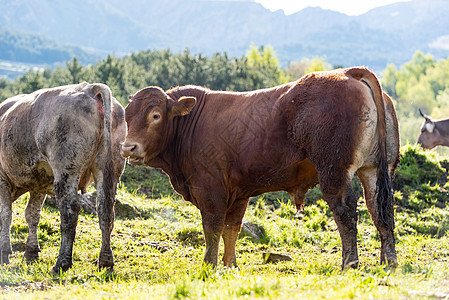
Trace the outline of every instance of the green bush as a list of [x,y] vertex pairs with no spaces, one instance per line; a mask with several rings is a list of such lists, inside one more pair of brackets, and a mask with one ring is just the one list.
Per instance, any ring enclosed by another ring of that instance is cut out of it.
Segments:
[[140,194],[144,194],[152,198],[156,198],[177,195],[170,183],[168,176],[159,169],[151,168],[147,166],[133,166],[127,164],[124,172],[121,178],[121,181],[126,188],[130,191],[135,191]]
[[406,145],[401,150],[401,156],[400,163],[396,171],[393,183],[395,190],[402,190],[404,187],[409,186],[413,189],[419,188],[420,185],[424,183],[436,184],[440,184],[444,185],[447,181],[448,172],[443,166],[449,165],[447,161],[438,162],[438,161],[435,153],[423,150],[422,148],[416,145]]

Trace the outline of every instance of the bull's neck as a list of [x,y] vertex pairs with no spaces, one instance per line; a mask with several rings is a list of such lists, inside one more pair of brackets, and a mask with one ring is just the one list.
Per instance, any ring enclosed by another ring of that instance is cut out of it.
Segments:
[[188,158],[190,149],[187,147],[191,144],[185,142],[191,139],[201,115],[204,105],[204,100],[205,96],[200,97],[196,96],[196,104],[192,110],[188,115],[175,117],[168,125],[166,129],[166,138],[164,150],[154,161],[158,168],[160,168],[170,175],[175,175],[180,171],[178,166],[181,158]]
[[440,133],[441,139],[438,144],[438,145],[443,146],[449,146],[449,119],[446,119],[435,122],[436,124],[437,122],[436,128],[438,129]]

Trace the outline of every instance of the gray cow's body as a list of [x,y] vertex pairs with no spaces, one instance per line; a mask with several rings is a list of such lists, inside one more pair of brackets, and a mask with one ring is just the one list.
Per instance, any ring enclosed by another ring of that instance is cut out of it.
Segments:
[[26,246],[25,258],[29,260],[37,258],[40,250],[37,239],[37,228],[42,204],[47,193],[55,196],[61,212],[61,242],[58,259],[53,271],[65,270],[72,265],[72,252],[79,210],[80,210],[78,190],[85,191],[93,176],[98,194],[97,202],[102,238],[99,266],[113,267],[113,256],[110,244],[110,237],[113,225],[114,215],[113,209],[117,185],[124,167],[124,160],[119,154],[119,146],[126,134],[126,127],[123,108],[112,96],[110,90],[106,85],[82,83],[37,91],[31,94],[14,96],[0,104],[0,258],[2,263],[8,263],[11,252],[10,231],[12,215],[12,203],[24,193],[30,192],[30,199],[25,212],[26,220],[29,226],[29,234]]
[[417,143],[421,145],[425,149],[432,149],[438,146],[449,146],[449,118],[437,120],[433,120],[430,116],[424,115],[421,110],[419,110],[420,114],[425,120],[424,124],[422,125],[421,130]]

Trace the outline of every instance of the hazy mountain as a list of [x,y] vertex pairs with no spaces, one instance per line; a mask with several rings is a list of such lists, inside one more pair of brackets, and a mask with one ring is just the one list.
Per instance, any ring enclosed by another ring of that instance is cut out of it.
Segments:
[[0,4],[0,22],[4,27],[41,34],[58,41],[118,54],[145,49],[170,49],[176,52],[188,47],[195,53],[211,54],[215,52],[227,52],[231,55],[242,56],[252,43],[259,45],[272,44],[283,64],[307,57],[321,56],[331,63],[341,65],[366,65],[377,70],[382,70],[388,62],[399,64],[409,60],[416,50],[432,53],[435,57],[446,57],[449,53],[449,0],[418,0],[398,3],[374,9],[360,16],[349,16],[333,11],[316,8],[308,8],[288,16],[281,11],[272,12],[257,3],[249,1],[175,0],[157,1],[135,0],[79,0],[65,1],[43,0],[2,0]]
[[37,34],[28,33],[11,30],[0,27],[0,60],[17,61],[36,64],[51,64],[57,62],[70,60],[73,56],[77,56],[80,62],[86,63],[95,61],[95,54],[86,52],[79,47],[65,45]]

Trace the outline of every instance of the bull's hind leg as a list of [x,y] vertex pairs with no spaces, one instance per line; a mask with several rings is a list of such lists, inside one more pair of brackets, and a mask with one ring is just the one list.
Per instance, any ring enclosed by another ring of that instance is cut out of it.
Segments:
[[40,217],[42,205],[47,195],[33,192],[30,192],[30,198],[27,206],[25,212],[25,218],[29,228],[28,232],[28,236],[26,244],[25,257],[26,261],[32,261],[38,259],[40,250],[38,242],[38,237],[37,233]]
[[10,231],[12,219],[12,201],[9,186],[6,182],[0,179],[0,229],[1,227],[0,236],[0,264],[9,264],[9,256],[12,252],[10,236]]
[[237,267],[236,256],[236,243],[239,233],[241,229],[242,220],[245,213],[246,209],[249,199],[237,199],[232,206],[227,212],[225,223],[225,227],[223,232],[224,250],[223,258],[222,259],[224,266],[229,267]]
[[366,205],[373,221],[379,233],[381,241],[381,252],[380,257],[381,263],[388,263],[393,265],[397,265],[397,256],[395,248],[394,227],[393,206],[386,207],[390,211],[382,217],[380,213],[379,205],[376,199],[377,168],[367,168],[358,170],[357,174],[363,186]]
[[320,177],[320,185],[324,198],[327,202],[333,214],[334,219],[337,225],[342,244],[342,268],[345,269],[349,267],[355,268],[358,267],[357,232],[357,222],[358,218],[357,211],[357,200],[352,190],[352,183],[351,185],[352,176],[346,176],[342,174],[338,177],[334,172],[334,176],[330,176],[327,174]]
[[60,268],[64,271],[72,266],[72,255],[73,247],[80,208],[77,194],[77,190],[79,178],[78,176],[70,175],[66,173],[55,174],[54,191],[59,206],[61,217],[60,232],[61,230],[61,241],[59,253],[57,261],[53,269],[53,273],[59,273]]

